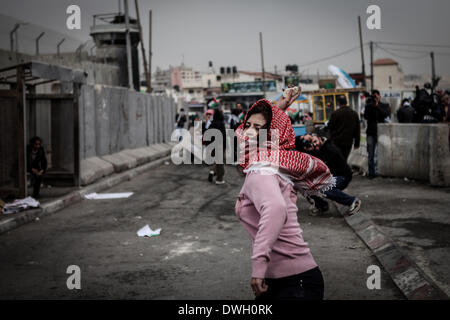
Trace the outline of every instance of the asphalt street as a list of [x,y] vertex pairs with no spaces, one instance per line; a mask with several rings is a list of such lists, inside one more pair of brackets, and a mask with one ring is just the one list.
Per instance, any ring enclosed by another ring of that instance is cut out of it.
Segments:
[[376,225],[398,245],[400,249],[414,261],[428,277],[434,281],[446,294],[450,296],[450,235],[450,188],[442,188],[432,187],[422,182],[405,179],[383,178],[379,177],[373,180],[360,176],[355,176],[347,191],[356,194],[363,201],[362,210]]
[[[0,299],[6,299],[206,299],[254,299],[250,288],[251,262],[250,238],[235,216],[234,205],[243,180],[234,167],[227,165],[225,175],[226,185],[217,185],[207,182],[208,168],[202,165],[178,165],[168,164],[148,171],[140,176],[103,192],[135,192],[130,198],[109,200],[84,200],[67,208],[11,231],[0,236]],[[403,296],[385,272],[381,271],[381,289],[369,290],[366,284],[368,266],[379,264],[371,252],[346,224],[334,207],[326,214],[320,217],[309,217],[306,201],[299,196],[299,220],[312,252],[324,275],[326,299],[403,299]],[[81,290],[68,290],[66,283],[69,276],[66,272],[69,265],[78,265],[81,271]],[[149,238],[138,238],[136,231],[148,223],[152,229],[162,228],[161,235]]]

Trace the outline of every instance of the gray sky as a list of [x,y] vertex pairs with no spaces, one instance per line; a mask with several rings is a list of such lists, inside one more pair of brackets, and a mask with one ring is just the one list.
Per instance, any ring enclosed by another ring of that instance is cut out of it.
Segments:
[[[359,45],[357,15],[362,17],[364,42],[375,41],[406,43],[447,45],[447,48],[409,47],[385,46],[394,49],[444,52],[448,54],[436,54],[436,69],[438,74],[450,75],[450,1],[446,0],[307,0],[177,0],[139,0],[146,49],[148,46],[148,10],[153,10],[153,67],[166,68],[169,64],[176,65],[181,63],[183,55],[185,64],[201,70],[206,70],[208,61],[212,60],[217,71],[220,66],[236,66],[242,70],[260,70],[259,31],[263,32],[265,66],[267,71],[273,71],[276,64],[280,71],[287,64],[303,65],[320,58],[334,55]],[[118,0],[0,0],[0,13],[60,32],[82,40],[88,40],[93,14],[114,12],[118,10]],[[430,58],[410,59],[424,56],[424,53],[390,51],[405,58],[394,56],[380,49],[375,49],[375,58],[391,57],[399,62],[406,73],[430,73]],[[349,72],[359,72],[361,68],[360,51],[356,50],[350,53],[334,59],[300,68],[307,73],[325,72],[328,64],[334,64]],[[66,7],[74,3],[81,7],[82,29],[73,31],[66,28]],[[381,6],[382,30],[369,30],[365,27],[367,16],[366,9],[371,3]],[[134,0],[129,0],[131,14],[135,17]],[[366,69],[369,73],[369,53],[366,49]],[[9,30],[2,30],[3,35]],[[47,41],[58,41],[52,38]]]

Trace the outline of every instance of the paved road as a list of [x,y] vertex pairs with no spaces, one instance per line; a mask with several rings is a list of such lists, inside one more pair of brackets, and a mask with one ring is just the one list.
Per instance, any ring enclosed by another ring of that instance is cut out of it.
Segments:
[[408,255],[446,294],[450,296],[450,235],[450,188],[434,188],[420,182],[401,179],[381,178],[370,180],[361,176],[356,176],[350,185],[348,190],[361,198],[363,202],[362,209],[366,215],[372,219],[381,229],[384,233],[391,237],[404,253]]
[[[105,299],[253,299],[249,285],[250,275],[250,242],[247,234],[235,217],[234,204],[243,179],[232,166],[226,168],[226,185],[218,186],[211,184],[206,180],[208,168],[200,165],[178,166],[170,164],[153,169],[134,179],[111,188],[110,192],[135,192],[131,198],[118,200],[85,200],[63,210],[0,236],[0,298],[55,298],[59,299],[82,298]],[[299,198],[299,219],[314,256],[324,274],[327,299],[404,299],[384,270],[381,276],[382,290],[368,290],[366,286],[366,270],[369,265],[377,264],[377,260],[347,225],[335,210],[322,217],[309,217],[304,199]],[[78,265],[81,269],[81,290],[68,290],[66,286],[66,270],[69,265]],[[149,238],[137,238],[136,231],[147,223],[153,228],[163,228],[160,236]]]

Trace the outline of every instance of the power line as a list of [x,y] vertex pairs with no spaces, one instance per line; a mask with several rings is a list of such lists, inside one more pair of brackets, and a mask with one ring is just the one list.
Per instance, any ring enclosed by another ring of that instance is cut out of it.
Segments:
[[[360,49],[360,46],[357,46],[353,48],[330,56],[315,60],[298,66],[300,68],[307,66],[309,66],[315,64],[332,59],[346,54],[351,52],[357,49]],[[365,45],[368,43],[364,44]]]
[[399,55],[387,49],[376,44],[376,47],[396,57],[404,59],[410,59],[414,60],[418,59],[422,59],[428,56],[430,54],[428,53],[427,53],[423,55],[416,57],[410,57]]
[[[415,50],[404,49],[392,48],[387,48],[392,51],[409,52],[414,53],[418,53],[427,54],[427,56],[430,52],[431,51]],[[449,55],[450,57],[450,52],[444,52],[434,51],[435,54],[444,55]],[[384,47],[382,47],[378,45],[380,42],[376,42],[377,46],[378,47],[382,49],[384,48],[385,51],[388,49]],[[390,53],[394,55],[396,54]],[[407,56],[406,58],[408,58]]]
[[400,46],[404,46],[421,47],[435,47],[446,48],[450,48],[450,45],[442,45],[424,44],[417,44],[405,43],[387,42],[377,42],[377,43],[393,45]]

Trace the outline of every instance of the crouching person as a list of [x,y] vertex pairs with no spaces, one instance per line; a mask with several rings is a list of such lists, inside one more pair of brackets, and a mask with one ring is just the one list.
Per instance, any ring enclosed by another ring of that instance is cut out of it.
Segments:
[[47,169],[47,161],[44,149],[42,145],[42,139],[36,136],[30,139],[30,143],[27,149],[27,170],[31,176],[31,183],[33,188],[33,192],[32,197],[36,199],[40,197],[40,187],[42,183],[43,176]]
[[[336,179],[336,187],[324,192],[326,198],[349,207],[348,212],[349,215],[353,215],[359,211],[362,202],[357,198],[342,191],[349,185],[349,184],[352,179],[352,171],[339,149],[329,140],[324,137],[319,137],[315,135],[307,135],[296,137],[296,150],[307,153],[320,159],[328,166],[332,174]],[[315,216],[328,210],[329,206],[326,200],[318,196],[313,196],[310,198],[314,201],[314,206],[311,211],[311,215]]]

